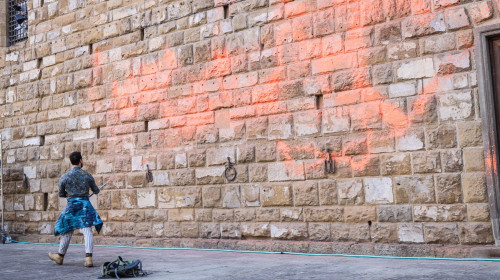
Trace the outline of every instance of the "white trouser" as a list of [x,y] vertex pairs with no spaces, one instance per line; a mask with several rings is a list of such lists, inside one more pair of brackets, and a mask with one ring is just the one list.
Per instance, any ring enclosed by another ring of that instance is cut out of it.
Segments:
[[[90,227],[86,227],[81,229],[82,232],[84,236],[85,248],[85,252],[88,253],[92,253],[93,251],[93,237],[92,228]],[[58,253],[64,255],[65,255],[69,246],[71,238],[73,234],[73,230],[61,236],[59,251]]]

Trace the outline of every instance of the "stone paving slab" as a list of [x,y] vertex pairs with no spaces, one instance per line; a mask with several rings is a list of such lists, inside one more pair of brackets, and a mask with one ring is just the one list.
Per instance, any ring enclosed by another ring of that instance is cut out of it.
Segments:
[[[178,250],[180,251],[97,247],[94,252],[94,264],[98,265],[114,259],[119,255],[127,259],[141,259],[144,264],[144,269],[152,274],[142,279],[332,279],[493,279],[497,279],[500,274],[500,262],[485,261],[481,262],[475,261],[414,260],[308,256],[198,251]],[[0,245],[0,279],[30,280],[35,279],[97,279],[100,275],[100,267],[87,268],[83,267],[84,257],[84,248],[80,246],[70,246],[63,266],[56,265],[47,258],[47,251],[57,251],[56,245],[13,244]]]

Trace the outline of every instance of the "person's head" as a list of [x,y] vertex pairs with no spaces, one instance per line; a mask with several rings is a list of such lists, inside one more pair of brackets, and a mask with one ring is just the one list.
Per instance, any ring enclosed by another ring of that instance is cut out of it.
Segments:
[[70,161],[73,166],[78,166],[83,167],[82,156],[80,152],[72,152],[69,156]]

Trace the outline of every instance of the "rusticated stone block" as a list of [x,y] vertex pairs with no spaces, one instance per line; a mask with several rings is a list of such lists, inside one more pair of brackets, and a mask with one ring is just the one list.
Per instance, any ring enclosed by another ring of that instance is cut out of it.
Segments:
[[170,171],[170,181],[172,185],[177,186],[194,185],[195,183],[195,174],[194,170],[190,169],[182,169],[180,170],[174,170]]
[[436,221],[441,222],[460,221],[464,221],[466,218],[466,209],[465,205],[458,204],[456,205],[441,205],[433,206],[435,205],[425,206],[414,206],[413,212],[414,216],[414,221],[420,222],[423,221]]
[[291,197],[292,193],[289,185],[268,185],[264,186],[261,186],[261,206],[286,206],[292,204],[292,199]]
[[486,179],[483,173],[463,173],[462,176],[462,183],[464,196],[464,200],[466,203],[483,202],[487,201],[486,183]]
[[379,222],[412,222],[412,210],[411,206],[407,205],[382,205],[377,207],[377,216]]
[[192,167],[200,167],[205,166],[206,162],[206,155],[205,150],[193,150],[188,153],[188,158],[189,166]]
[[256,158],[257,162],[264,162],[275,161],[277,156],[276,148],[276,144],[272,143],[261,143],[263,144],[256,145]]
[[195,238],[199,237],[199,224],[194,222],[184,222],[182,223],[181,224],[181,235],[182,237],[191,238]]
[[168,238],[180,238],[181,236],[181,227],[179,222],[168,222],[164,223],[164,236]]
[[405,177],[394,177],[395,199],[396,203],[431,203],[435,202],[434,180],[433,180],[432,176],[409,176]]
[[492,231],[491,223],[475,223],[469,222],[471,223],[464,223],[459,225],[460,237],[461,244],[490,244],[494,242]]
[[220,207],[221,205],[221,187],[219,186],[204,186],[202,189],[203,206],[206,207]]
[[270,182],[282,181],[303,180],[305,179],[304,166],[303,162],[299,161],[288,161],[284,162],[280,162],[270,163],[268,166],[268,177]]
[[372,241],[375,242],[394,243],[398,241],[398,228],[397,224],[387,223],[373,223],[370,228],[371,238]]
[[319,200],[317,183],[313,182],[298,182],[293,184],[293,188],[294,206],[310,206],[319,205]]
[[175,189],[175,195],[176,207],[197,207],[201,206],[201,196],[202,192],[200,187],[178,187],[176,188]]
[[313,142],[312,144],[310,141],[296,140],[290,141],[279,141],[277,145],[278,151],[278,159],[281,161],[299,160],[306,159],[313,159],[315,155],[316,149]]
[[446,28],[443,13],[438,13],[436,14],[431,14],[421,15],[413,17],[409,17],[402,22],[402,33],[404,38],[420,37],[421,36],[433,34],[446,31]]
[[201,168],[199,168],[195,170],[196,178],[197,183],[205,185],[206,184],[220,184],[224,182],[224,178],[223,176],[225,168],[224,166],[220,166],[222,167]]
[[282,223],[283,222],[293,222],[298,221],[300,222],[304,220],[303,215],[303,209],[301,208],[280,208],[280,214]]
[[240,239],[241,237],[241,231],[239,228],[239,224],[235,223],[221,223],[220,229],[221,233],[221,238],[230,239]]
[[362,242],[368,242],[370,239],[369,232],[370,230],[368,224],[360,224],[338,223],[331,223],[331,237],[333,241],[338,241],[343,242],[347,241]]
[[398,153],[396,154],[382,155],[380,159],[381,175],[402,175],[411,173],[411,169],[410,154],[408,153]]
[[413,224],[407,223],[409,224],[399,224],[398,234],[399,240],[400,242],[415,243],[422,243],[424,242],[423,229],[422,224]]
[[264,182],[268,180],[268,169],[266,164],[253,164],[248,166],[249,178],[250,182]]
[[135,190],[123,190],[120,192],[121,198],[121,206],[126,209],[130,209],[138,207],[137,206],[137,194]]
[[357,135],[349,134],[343,138],[343,148],[345,155],[352,155],[363,154],[367,152],[367,142],[366,135],[364,134]]
[[202,238],[212,239],[216,239],[220,238],[220,225],[217,223],[201,223],[200,226],[199,231],[201,239]]
[[371,176],[376,176],[380,175],[380,161],[379,156],[371,155],[364,155],[362,156],[356,156],[352,157],[351,165],[352,167],[354,177]]
[[485,167],[484,154],[483,148],[471,148],[467,149],[463,149],[464,167],[466,172],[484,171]]
[[275,222],[280,221],[280,210],[277,208],[257,208],[256,214],[257,218],[258,221],[271,222]]
[[437,173],[441,172],[441,161],[439,152],[422,152],[418,153],[412,153],[413,169],[414,173]]
[[350,206],[344,208],[344,214],[345,222],[359,223],[372,221],[376,221],[376,208],[373,206]]
[[444,172],[456,172],[461,171],[463,167],[462,152],[461,150],[447,150],[441,152],[441,157],[443,169]]
[[364,203],[364,191],[361,179],[343,179],[341,180],[337,180],[338,195],[339,205],[359,205]]
[[330,224],[328,223],[308,223],[308,230],[309,238],[310,240],[321,241],[329,240],[330,238]]
[[245,223],[241,225],[242,236],[247,237],[270,237],[271,235],[271,227],[269,223]]
[[485,222],[489,221],[490,217],[489,212],[490,212],[488,204],[484,203],[475,203],[473,204],[468,204],[467,207],[468,220],[471,221],[481,222]]
[[424,236],[425,242],[429,243],[448,244],[458,244],[459,240],[458,229],[457,224],[453,223],[429,223],[424,225]]
[[169,221],[175,222],[186,221],[193,221],[194,219],[194,209],[169,209],[168,211],[168,215]]
[[341,222],[344,220],[343,217],[343,207],[330,207],[326,208],[322,207],[316,207],[312,208],[306,208],[304,209],[305,221],[308,222]]
[[222,196],[222,206],[226,208],[236,208],[241,207],[240,196],[240,187],[238,186],[225,186],[223,187]]
[[461,178],[459,174],[444,174],[442,175],[436,175],[436,185],[437,199],[438,203],[448,204],[457,203],[461,203],[463,200]]
[[271,226],[271,238],[291,240],[302,240],[308,238],[308,231],[306,223],[272,223]]
[[460,122],[457,124],[458,130],[458,140],[461,147],[469,147],[482,146],[483,143],[482,140],[481,123],[477,122]]
[[365,188],[364,193],[365,191],[365,202],[369,204],[385,204],[394,202],[393,192],[392,179],[384,177],[385,178],[367,178],[363,179],[363,183]]
[[332,205],[337,204],[337,202],[338,194],[336,181],[332,180],[326,180],[324,181],[320,181],[319,184],[319,199],[320,205]]
[[236,221],[240,222],[247,221],[255,221],[256,219],[256,213],[255,209],[251,208],[249,209],[243,208],[239,208],[241,209],[234,209],[235,222]]
[[232,209],[214,209],[212,213],[213,220],[219,222],[230,222],[234,220],[234,210]]
[[474,111],[473,104],[473,99],[471,91],[465,91],[463,92],[457,92],[449,94],[440,95],[438,96],[439,102],[439,107],[440,119],[444,121],[453,120],[462,120],[467,119],[473,116]]

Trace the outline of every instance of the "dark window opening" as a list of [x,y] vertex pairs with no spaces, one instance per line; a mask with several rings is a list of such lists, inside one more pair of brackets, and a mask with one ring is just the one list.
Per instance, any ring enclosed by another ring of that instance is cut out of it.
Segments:
[[28,36],[28,12],[27,14],[28,6],[28,1],[24,0],[8,0],[8,39],[9,45],[14,45],[14,44],[27,38]]
[[147,133],[148,129],[148,121],[145,121],[145,130]]
[[143,27],[142,29],[141,27],[140,32],[141,41],[143,41],[145,36],[145,31]]
[[44,146],[45,142],[45,136],[43,135],[41,136],[40,137],[40,146]]
[[97,127],[97,132],[96,133],[97,137],[96,135],[97,139],[100,139],[100,133],[101,135],[100,130],[101,130],[100,127]]
[[226,20],[229,16],[229,5],[225,5],[223,6],[224,10],[224,17]]

